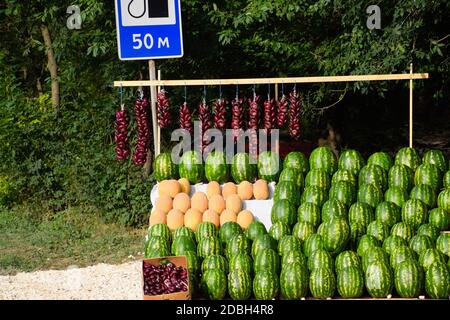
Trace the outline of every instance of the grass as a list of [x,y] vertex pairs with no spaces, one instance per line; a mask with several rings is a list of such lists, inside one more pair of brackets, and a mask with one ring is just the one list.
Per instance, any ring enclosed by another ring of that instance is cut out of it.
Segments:
[[0,275],[9,275],[24,271],[28,272],[32,271],[50,269],[64,269],[72,265],[82,267],[100,263],[109,263],[113,264],[125,262],[130,260],[130,255],[136,258],[142,257],[145,228],[136,229],[124,227],[116,224],[106,223],[95,213],[88,210],[75,207],[67,209],[56,214],[37,218],[35,213],[26,208],[0,209]]

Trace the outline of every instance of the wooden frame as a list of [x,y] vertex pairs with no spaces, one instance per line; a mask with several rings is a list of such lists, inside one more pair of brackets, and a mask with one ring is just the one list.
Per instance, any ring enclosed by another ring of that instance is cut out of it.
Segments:
[[[156,111],[156,95],[155,90],[158,86],[158,93],[161,86],[196,86],[229,85],[243,85],[266,84],[283,84],[321,83],[344,82],[371,81],[384,81],[409,80],[409,147],[413,147],[413,80],[429,79],[429,73],[413,73],[413,64],[410,63],[410,73],[396,74],[355,75],[339,76],[294,77],[270,78],[254,78],[232,79],[197,79],[175,80],[162,80],[160,72],[158,69],[158,79],[157,81],[151,71],[149,80],[115,81],[114,84],[115,87],[134,87],[149,86],[151,89],[152,117],[153,123],[153,133],[155,140],[154,149],[156,157],[160,152],[160,129],[156,122],[155,127]],[[154,68],[154,64],[150,69]]]

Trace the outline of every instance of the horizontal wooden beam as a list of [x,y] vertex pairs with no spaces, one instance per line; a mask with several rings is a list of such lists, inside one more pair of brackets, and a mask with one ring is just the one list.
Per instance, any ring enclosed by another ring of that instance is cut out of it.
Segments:
[[301,77],[268,78],[227,79],[205,79],[183,80],[155,80],[151,81],[147,80],[129,81],[115,81],[113,86],[118,87],[160,86],[178,86],[229,85],[242,85],[263,84],[290,83],[294,84],[307,83],[341,82],[370,81],[412,80],[429,79],[429,74],[427,73],[405,74],[390,74],[368,75],[333,76]]

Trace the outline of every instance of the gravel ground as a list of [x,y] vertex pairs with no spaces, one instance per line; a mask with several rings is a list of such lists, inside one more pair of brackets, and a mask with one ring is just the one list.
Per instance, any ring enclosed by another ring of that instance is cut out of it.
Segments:
[[13,299],[20,300],[34,299],[55,300],[142,300],[141,277],[141,261],[134,261],[118,265],[100,264],[84,268],[80,268],[72,266],[65,270],[58,270],[40,271],[29,273],[19,273],[13,276],[0,276],[0,300],[9,300]]

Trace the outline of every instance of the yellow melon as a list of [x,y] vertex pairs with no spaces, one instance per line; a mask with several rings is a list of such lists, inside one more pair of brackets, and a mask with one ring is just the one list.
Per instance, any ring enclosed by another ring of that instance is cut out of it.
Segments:
[[188,227],[189,228],[195,232],[197,228],[198,224],[200,224],[202,221],[202,213],[196,209],[192,209],[192,208],[187,210],[184,216],[184,226]]
[[184,215],[180,210],[176,209],[172,209],[167,215],[167,225],[171,231],[173,231],[180,227],[184,225]]
[[205,211],[208,209],[208,200],[206,194],[202,192],[197,192],[192,196],[191,201],[191,208],[197,209],[198,210],[203,213]]
[[190,182],[185,178],[180,178],[178,181],[180,185],[181,191],[181,192],[185,193],[189,195],[190,193]]
[[203,214],[203,222],[209,222],[213,223],[216,227],[219,227],[220,225],[220,219],[218,213],[212,210],[206,210]]
[[253,222],[254,218],[253,214],[250,211],[246,210],[242,210],[237,216],[237,222],[244,230],[248,228],[249,225]]
[[242,200],[248,200],[252,199],[253,195],[253,186],[250,182],[246,181],[242,181],[238,186],[237,189],[237,193]]
[[173,208],[176,209],[177,209],[184,213],[190,208],[190,198],[188,194],[182,192],[178,194],[177,194],[173,200]]
[[231,210],[227,209],[226,209],[221,213],[220,218],[220,224],[221,226],[227,222],[231,222],[229,221],[236,222],[237,220],[237,214]]
[[212,181],[208,183],[207,188],[207,196],[209,200],[213,195],[220,195],[221,193],[221,189],[219,183],[215,181]]
[[149,222],[149,226],[152,226],[156,224],[166,224],[167,220],[166,219],[166,213],[163,211],[155,208],[150,215]]
[[226,205],[224,198],[220,195],[216,194],[217,195],[213,195],[209,200],[208,208],[214,211],[219,214],[225,209]]
[[164,195],[160,196],[156,199],[155,208],[159,210],[165,212],[163,213],[168,213],[173,207],[173,201],[171,197],[167,195]]
[[160,196],[163,195],[167,195],[173,198],[179,193],[181,192],[181,187],[177,180],[171,179],[173,180],[164,180],[159,183],[158,192]]
[[228,209],[236,213],[236,214],[239,213],[242,209],[242,201],[240,197],[236,194],[230,194],[226,199],[226,209]]
[[225,183],[222,189],[222,196],[224,197],[225,201],[229,195],[233,194],[237,194],[237,186],[232,182],[228,182],[226,183]]
[[253,192],[255,199],[260,200],[265,200],[269,198],[269,189],[268,185],[266,181],[262,179],[260,179],[256,181],[253,186]]

